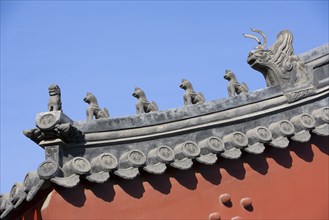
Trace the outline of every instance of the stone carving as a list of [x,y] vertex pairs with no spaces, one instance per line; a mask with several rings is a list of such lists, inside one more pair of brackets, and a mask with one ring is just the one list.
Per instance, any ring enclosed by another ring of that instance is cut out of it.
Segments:
[[154,101],[150,102],[147,99],[145,94],[143,90],[137,87],[136,87],[132,95],[133,96],[138,99],[138,101],[136,105],[136,113],[139,114],[145,113],[154,112],[158,111],[158,107],[156,103]]
[[249,130],[246,134],[248,138],[248,147],[244,148],[245,151],[251,153],[255,154],[259,154],[263,152],[265,149],[264,143],[268,143],[270,142],[272,138],[272,134],[271,133],[266,127],[260,126],[253,129]]
[[235,94],[240,95],[238,94],[249,92],[249,89],[246,83],[242,82],[241,85],[237,80],[235,74],[230,70],[226,70],[224,75],[224,79],[228,80],[228,93],[230,97],[234,96]]
[[24,179],[23,186],[24,184],[25,191],[27,194],[26,200],[29,201],[31,201],[42,186],[43,185],[45,181],[39,178],[39,176],[37,172],[35,171],[33,172],[29,172]]
[[61,111],[53,111],[51,112],[46,112],[38,113],[36,119],[36,126],[41,130],[52,130],[58,124],[73,123],[73,121]]
[[134,166],[138,166],[137,167],[142,165],[146,162],[146,158],[143,152],[136,150],[131,151],[128,155],[128,159],[130,163]]
[[38,144],[42,141],[45,140],[49,140],[59,138],[66,142],[72,143],[73,142],[80,142],[84,141],[84,136],[81,131],[80,131],[70,123],[65,123],[67,124],[58,124],[51,130],[40,130],[39,128],[29,129],[23,131],[24,135],[29,138],[33,141]]
[[82,157],[76,157],[74,158],[68,162],[65,163],[63,167],[63,169],[65,173],[67,176],[70,175],[75,174],[82,175],[89,174],[89,173],[91,169],[91,165],[88,160]]
[[23,131],[24,135],[26,136],[38,144],[44,140],[50,140],[58,138],[66,142],[75,142],[75,143],[84,141],[84,134],[71,124],[74,122],[69,118],[61,111],[54,111],[48,112],[38,113],[36,119],[36,124],[37,128],[29,129]]
[[7,194],[1,194],[0,197],[0,218],[2,219],[6,217],[10,211],[14,208],[12,203],[10,201],[9,197],[9,193],[5,193]]
[[192,85],[188,80],[184,79],[183,79],[181,84],[180,87],[181,88],[185,90],[185,93],[183,97],[184,101],[184,105],[186,106],[187,105],[203,103],[205,102],[205,100],[204,96],[201,92],[197,93],[194,90]]
[[156,154],[162,163],[163,162],[169,162],[173,161],[175,156],[174,152],[170,147],[166,146],[160,146],[160,147],[156,149]]
[[[80,175],[86,175],[90,174],[91,166],[88,160],[82,157],[75,157],[69,161],[64,164],[61,170],[64,173],[58,173],[50,179],[50,181],[57,184],[58,185],[69,188],[76,186],[80,181]],[[39,177],[40,175],[41,178],[40,173],[38,169]]]
[[139,174],[139,172],[138,168],[144,165],[146,161],[146,157],[142,151],[136,150],[130,150],[122,155],[119,159],[119,163],[118,168],[114,173],[119,176],[125,179],[131,179],[135,177]]
[[45,146],[45,150],[46,160],[50,160],[58,162],[59,160],[60,162],[60,157],[62,157],[62,147],[60,147],[60,143],[59,145],[51,146]]
[[95,172],[104,171],[108,172],[116,168],[118,164],[117,158],[113,155],[109,153],[104,153],[100,155],[91,160],[92,171]]
[[292,140],[302,142],[306,142],[310,140],[311,136],[309,130],[313,129],[315,126],[315,122],[314,118],[310,115],[305,113],[303,113],[292,118],[290,121],[293,125],[295,129],[295,133],[291,138]]
[[91,182],[99,183],[103,183],[107,181],[109,179],[110,175],[108,172],[100,171],[101,172],[93,173],[92,173],[86,176],[86,179],[90,181]]
[[251,35],[243,35],[246,37],[254,39],[260,44],[256,47],[256,51],[250,52],[247,61],[250,66],[254,69],[260,72],[264,75],[265,80],[268,87],[278,85],[282,88],[292,88],[293,86],[297,86],[305,84],[309,82],[309,78],[307,74],[306,67],[297,55],[294,54],[293,47],[293,34],[288,30],[284,30],[279,33],[275,42],[269,49],[265,49],[266,45],[266,38],[262,31],[254,29],[251,29],[251,31],[261,34],[264,39],[264,43],[262,45],[259,39],[255,36]]
[[199,162],[209,165],[214,164],[217,160],[217,155],[215,155],[224,151],[224,145],[222,141],[218,138],[214,136],[213,136],[199,142],[200,150],[201,150],[200,155],[196,160]]
[[271,131],[272,135],[272,141],[268,144],[270,145],[277,148],[284,148],[288,147],[289,143],[289,141],[288,137],[292,136],[294,134],[295,130],[293,125],[290,121],[284,120],[283,120],[273,123],[269,126],[269,130]]
[[329,136],[329,107],[323,107],[312,112],[312,116],[314,117],[315,121],[315,127],[312,131],[316,134],[322,136]]
[[175,157],[175,153],[174,152],[170,147],[162,145],[154,149],[150,150],[147,156],[147,167],[146,165],[143,169],[150,173],[158,174],[162,174],[166,169],[167,168],[166,163],[169,163],[173,161]]
[[23,131],[23,134],[27,137],[29,138],[36,143],[39,144],[41,141],[46,139],[47,135],[39,129],[37,128],[33,128],[35,129],[28,129]]
[[196,158],[200,153],[201,151],[199,146],[195,143],[191,141],[188,141],[178,145],[174,148],[175,156],[175,161],[170,165],[172,166],[179,169],[185,170],[190,168],[193,164],[192,159]]
[[58,164],[50,160],[51,161],[45,161],[40,164],[37,170],[37,172],[40,178],[43,179],[49,179],[56,176],[58,174],[59,170]]
[[48,87],[48,89],[50,97],[48,103],[48,111],[62,111],[61,93],[60,87],[57,84],[53,84]]
[[14,205],[14,208],[16,208],[25,200],[27,195],[26,194],[25,189],[23,183],[15,183],[10,192],[9,197],[10,202]]
[[105,118],[109,118],[110,116],[107,108],[105,108],[102,110],[99,106],[96,98],[92,93],[88,92],[87,91],[86,97],[82,100],[85,100],[83,101],[89,104],[89,106],[86,112],[87,118],[87,120],[92,120],[94,116],[95,118],[96,119]]
[[65,177],[55,177],[50,179],[50,181],[60,186],[67,188],[71,188],[77,185],[80,181],[80,179],[79,175],[73,174],[71,176]]
[[248,139],[246,135],[240,132],[234,132],[230,134],[223,137],[224,148],[224,152],[222,153],[221,154],[222,157],[230,159],[238,159],[241,155],[242,154],[241,149],[245,148],[248,144]]
[[118,163],[118,162],[115,156],[109,153],[104,153],[96,157],[91,160],[91,172],[90,174],[86,176],[86,179],[92,182],[101,183],[102,183],[108,180],[110,176],[108,172],[112,171],[113,170],[117,167]]
[[46,114],[42,115],[42,116],[38,118],[36,123],[39,128],[45,130],[45,129],[49,130],[53,128],[57,123],[56,118],[53,114]]
[[309,87],[309,88],[298,90],[299,91],[288,92],[284,94],[288,100],[289,103],[291,103],[304,98],[315,94],[316,93],[316,89],[313,87]]

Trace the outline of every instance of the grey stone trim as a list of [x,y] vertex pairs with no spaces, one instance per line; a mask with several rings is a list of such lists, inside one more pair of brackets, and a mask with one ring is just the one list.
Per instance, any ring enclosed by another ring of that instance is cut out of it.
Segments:
[[16,208],[25,200],[27,195],[25,191],[25,189],[23,183],[15,183],[11,189],[9,196],[9,201],[10,199],[11,204],[13,204],[14,208]]
[[173,163],[170,164],[171,166],[182,170],[186,170],[190,168],[193,164],[192,159],[194,159],[199,155],[201,151],[198,145],[195,143],[191,141],[186,141],[186,142],[179,144],[174,148],[175,155],[175,159]]
[[199,142],[200,150],[200,156],[196,158],[197,161],[208,165],[214,164],[217,160],[217,155],[215,154],[218,154],[224,151],[224,144],[220,138],[213,136]]
[[58,175],[59,171],[59,165],[55,162],[51,160],[47,160],[47,161],[42,162],[39,166],[37,170],[37,172],[40,178],[43,179],[49,179]]
[[255,154],[262,154],[265,149],[264,143],[269,143],[272,139],[272,134],[266,127],[260,126],[258,127],[257,127],[248,131],[246,135],[247,135],[248,139],[248,148],[247,146],[244,150],[247,152]]
[[[167,163],[178,169],[185,170],[190,168],[194,163],[194,161],[209,165],[217,161],[218,156],[229,159],[237,159],[241,157],[243,153],[259,153],[263,152],[264,148],[271,146],[279,148],[285,148],[289,144],[290,139],[299,142],[304,142],[309,139],[310,132],[317,134],[319,130],[329,126],[328,114],[329,106],[314,109],[311,114],[303,113],[269,124],[268,127],[262,126],[257,126],[245,132],[235,131],[221,138],[216,136],[211,136],[202,140],[197,143],[192,141],[185,141],[176,145],[176,147],[161,145],[148,151],[147,158],[143,152],[136,149],[132,149],[122,153],[119,159],[112,153],[104,152],[89,158],[81,157],[75,157],[67,161],[62,166],[59,160],[55,161],[50,159],[41,163],[37,171],[31,172],[26,175],[23,183],[16,183],[9,194],[0,195],[0,217],[4,218],[13,210],[17,209],[23,201],[31,201],[38,191],[44,188],[47,181],[51,182],[62,187],[69,188],[76,186],[80,182],[80,178],[85,178],[91,182],[102,183],[109,180],[111,172],[125,179],[131,179],[136,177],[139,173],[139,167],[150,173],[157,174],[165,172]],[[328,133],[321,133],[322,136],[328,136]]]
[[73,174],[67,177],[54,177],[50,179],[50,181],[60,186],[67,188],[71,188],[77,185],[80,181],[80,176],[76,174]]
[[312,95],[316,94],[316,89],[312,86],[313,87],[304,88],[296,91],[290,92],[285,93],[285,97],[286,96],[289,103],[294,102],[296,101]]
[[11,212],[12,211],[14,207],[12,203],[10,201],[9,197],[9,193],[4,194],[0,195],[0,218],[2,219],[8,215],[10,211]]
[[49,187],[50,187],[50,185],[39,177],[37,171],[32,171],[34,172],[29,172],[25,177],[23,183],[15,183],[12,188],[10,192],[10,193],[0,195],[0,219],[2,219],[6,218],[11,211],[20,209],[24,201],[30,202],[40,190],[43,190]]
[[143,169],[150,173],[157,174],[161,174],[165,171],[167,167],[166,164],[174,161],[175,157],[175,153],[170,147],[162,145],[152,150],[150,150],[147,156],[147,164]]
[[139,173],[138,167],[140,167],[145,164],[146,160],[146,157],[142,151],[138,150],[131,150],[121,155],[120,159],[119,157],[119,162],[118,169],[113,173],[125,179],[131,179],[136,177]]
[[[268,127],[262,126],[257,126],[244,132],[237,131],[233,132],[221,138],[216,136],[211,136],[202,140],[197,143],[193,141],[185,141],[174,146],[164,145],[155,146],[148,151],[146,156],[141,150],[133,149],[121,153],[119,159],[113,154],[105,152],[88,159],[81,157],[75,157],[64,164],[62,168],[64,175],[68,180],[77,184],[78,179],[75,175],[79,175],[93,182],[105,182],[109,177],[109,173],[113,172],[120,177],[127,179],[135,178],[139,173],[139,168],[143,168],[147,172],[155,174],[162,174],[166,169],[166,165],[169,164],[175,168],[183,170],[189,169],[193,165],[194,160],[209,165],[215,163],[219,156],[230,159],[239,159],[245,151],[247,153],[258,154],[262,153],[267,146],[271,146],[279,148],[286,148],[290,141],[289,139],[300,142],[305,142],[309,140],[310,132],[314,132],[318,129],[328,125],[327,114],[328,107],[322,107],[311,112],[315,117],[310,114],[306,113],[299,114],[292,117],[269,124]],[[74,167],[75,161],[79,161],[79,167]],[[58,183],[58,179],[50,178],[53,182]],[[65,186],[61,181],[60,185]],[[326,136],[329,134],[321,134]]]
[[26,200],[28,201],[28,202],[32,200],[36,194],[40,189],[44,185],[45,181],[39,177],[37,171],[32,171],[34,172],[29,172],[26,176],[23,183],[25,190],[25,191],[27,194]]
[[36,119],[36,128],[30,129],[23,131],[24,135],[26,136],[38,144],[43,141],[47,141],[52,140],[58,138],[66,142],[83,142],[84,138],[82,132],[77,129],[73,124],[73,121],[61,111],[52,111],[48,112],[38,113]]
[[281,120],[281,121],[273,123],[269,126],[269,128],[272,134],[272,141],[268,144],[270,145],[277,148],[284,148],[288,147],[289,143],[288,137],[292,136],[294,134],[295,130],[293,125],[290,121],[286,120]]
[[40,164],[37,170],[26,175],[23,183],[16,183],[9,194],[0,195],[0,219],[6,218],[10,212],[20,209],[24,201],[30,202],[39,191],[53,185],[69,188],[79,184],[81,177],[98,184],[108,181],[112,173],[124,179],[131,179],[136,177],[141,169],[153,174],[159,174],[164,173],[168,165],[178,169],[185,170],[191,168],[195,162],[211,165],[215,163],[220,157],[230,159],[238,159],[246,153],[261,154],[266,147],[286,148],[290,141],[307,142],[313,134],[324,136],[329,136],[329,80],[328,76],[329,56],[329,46],[326,45],[298,56],[304,62],[310,81],[303,85],[292,88],[286,88],[283,92],[280,86],[269,87],[263,90],[236,95],[231,97],[195,105],[190,105],[174,109],[127,117],[86,121],[74,122],[61,111],[54,111],[38,114],[36,121],[36,127],[23,133],[45,149],[46,160]]
[[323,108],[315,110],[312,113],[313,118],[314,116],[315,122],[315,129],[313,129],[313,132],[318,135],[323,136],[328,136],[329,134],[329,124],[328,126],[329,120],[329,108],[327,107],[323,107]]
[[305,143],[306,142],[310,140],[311,136],[310,132],[308,131],[315,127],[315,122],[314,118],[311,115],[304,113],[294,117],[290,120],[293,125],[294,125],[295,131],[294,135],[291,138],[292,140]]

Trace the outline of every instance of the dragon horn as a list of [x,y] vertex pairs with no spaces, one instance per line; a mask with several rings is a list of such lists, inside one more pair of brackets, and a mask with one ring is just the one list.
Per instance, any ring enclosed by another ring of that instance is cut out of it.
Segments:
[[254,32],[258,33],[263,37],[264,41],[264,43],[262,44],[258,37],[254,36],[255,35],[243,34],[243,36],[247,38],[251,38],[255,40],[256,40],[259,45],[260,46],[255,47],[258,49],[264,49],[266,46],[267,41],[266,37],[262,31],[257,29],[251,28],[251,31]]
[[253,35],[247,34],[243,34],[244,37],[253,39],[257,41],[259,45],[260,43],[261,45],[261,43],[258,37],[257,37]]
[[251,28],[251,31],[258,33],[263,37],[264,41],[262,47],[261,45],[262,49],[264,49],[266,48],[267,40],[267,39],[264,33],[260,30],[253,28]]

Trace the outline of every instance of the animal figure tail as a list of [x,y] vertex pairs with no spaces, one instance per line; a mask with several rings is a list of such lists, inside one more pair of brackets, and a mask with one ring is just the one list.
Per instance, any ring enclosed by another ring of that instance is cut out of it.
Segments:
[[249,89],[246,83],[242,82],[241,84],[243,87],[245,91],[242,92],[249,92]]
[[105,109],[103,111],[106,118],[109,118],[110,116],[109,112],[107,108],[103,108]]
[[155,110],[153,111],[158,111],[158,106],[157,105],[153,100],[151,103],[154,107]]
[[205,102],[205,98],[202,92],[199,92],[198,94],[199,98],[199,102],[197,103],[204,103]]

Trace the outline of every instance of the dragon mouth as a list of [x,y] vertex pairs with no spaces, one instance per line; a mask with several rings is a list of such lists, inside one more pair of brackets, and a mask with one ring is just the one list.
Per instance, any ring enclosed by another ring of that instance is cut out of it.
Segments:
[[249,55],[247,61],[247,63],[251,66],[252,66],[256,63],[257,59],[255,56],[251,55]]

